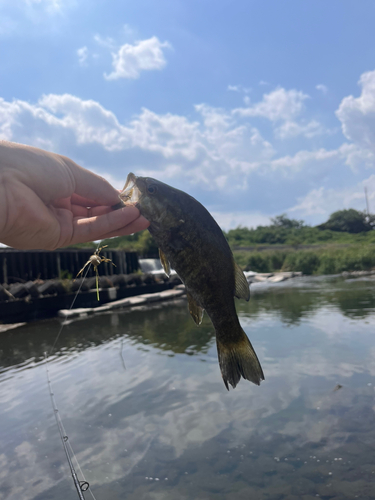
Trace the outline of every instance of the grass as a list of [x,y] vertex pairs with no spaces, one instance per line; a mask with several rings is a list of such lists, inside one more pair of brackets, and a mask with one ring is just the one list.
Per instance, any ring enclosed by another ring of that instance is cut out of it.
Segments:
[[258,272],[293,271],[300,271],[304,274],[308,275],[337,274],[346,271],[370,270],[375,268],[375,245],[354,245],[346,248],[342,248],[332,245],[332,246],[309,250],[270,250],[249,252],[247,251],[234,251],[235,260],[246,271],[250,270]]
[[[291,271],[299,271],[306,275],[319,274],[336,274],[346,271],[371,270],[375,267],[375,230],[367,231],[360,233],[353,233],[321,229],[304,225],[303,221],[296,221],[280,216],[275,219],[274,223],[268,226],[260,226],[255,229],[240,227],[224,233],[234,253],[236,261],[245,270],[252,270],[258,272]],[[143,231],[129,236],[124,236],[102,241],[101,244],[114,248],[137,252],[139,257],[158,257],[158,249],[156,244],[148,231]],[[302,248],[305,244],[309,248]]]

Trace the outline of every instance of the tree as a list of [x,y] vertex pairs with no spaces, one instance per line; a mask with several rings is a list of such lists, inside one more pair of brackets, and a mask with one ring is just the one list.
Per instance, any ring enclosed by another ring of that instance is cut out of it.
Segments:
[[298,229],[303,227],[304,225],[304,220],[289,219],[286,215],[285,213],[273,218],[271,218],[271,225],[277,227],[281,227],[289,229],[295,228]]
[[353,233],[357,233],[369,231],[374,227],[374,216],[368,215],[364,212],[358,211],[354,209],[343,209],[335,212],[331,214],[327,222],[317,226],[319,229]]

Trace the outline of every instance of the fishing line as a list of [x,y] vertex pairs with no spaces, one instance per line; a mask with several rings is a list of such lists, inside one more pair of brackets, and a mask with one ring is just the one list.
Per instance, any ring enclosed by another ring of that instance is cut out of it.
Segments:
[[[69,312],[71,310],[77,298],[82,286],[85,279],[91,267],[91,262],[88,266],[86,271],[82,279],[78,289],[69,308]],[[62,324],[54,342],[54,343],[50,349],[48,356],[50,356],[52,353],[58,340],[61,333],[67,321],[68,316],[66,316]]]
[[[69,439],[67,435],[63,426],[52,388],[52,385],[49,376],[48,364],[47,357],[47,353],[45,353],[45,363],[46,369],[47,379],[51,401],[56,421],[59,431],[64,450],[66,455],[73,480],[75,486],[80,500],[85,500],[83,492],[89,490],[89,484],[84,477],[84,476],[80,468],[80,470],[84,481],[79,481],[75,470],[72,462],[71,455],[68,449],[67,442],[69,445]],[[78,461],[70,445],[71,451],[78,465]],[[90,489],[90,491],[94,499],[95,498]]]
[[[66,316],[63,322],[52,346],[50,349],[47,358],[47,352],[44,353],[45,357],[45,363],[48,387],[52,406],[63,446],[77,493],[80,500],[86,500],[82,492],[89,491],[93,499],[96,500],[95,496],[91,490],[90,486],[83,473],[69,440],[68,436],[66,432],[57,406],[55,397],[52,388],[52,384],[49,376],[48,359],[52,354],[63,329],[67,322],[68,316]],[[91,267],[91,262],[88,266],[76,293],[70,306],[69,311],[72,309],[86,277]],[[74,459],[82,477],[83,477],[83,481],[78,479],[78,477],[74,467],[72,458]],[[97,251],[99,246],[98,244]]]

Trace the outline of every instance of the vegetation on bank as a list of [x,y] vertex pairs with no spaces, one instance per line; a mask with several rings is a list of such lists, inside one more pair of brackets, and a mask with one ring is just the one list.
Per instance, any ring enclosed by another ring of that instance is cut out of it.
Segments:
[[100,245],[107,245],[111,248],[122,249],[129,251],[134,251],[138,253],[141,257],[148,258],[154,258],[159,256],[158,247],[149,232],[146,230],[131,235],[108,239],[102,241]]
[[351,271],[370,270],[375,267],[375,245],[356,245],[344,248],[333,246],[322,247],[311,250],[298,250],[288,249],[284,250],[246,251],[234,251],[235,260],[246,271],[250,270],[263,273],[279,271],[300,271],[304,274],[308,275],[317,274],[337,274],[346,271]]
[[[334,212],[325,223],[314,227],[308,226],[302,221],[287,218],[285,214],[273,218],[268,226],[259,226],[254,229],[239,227],[224,233],[234,253],[236,260],[243,269],[259,272],[290,271],[300,271],[306,274],[336,274],[344,271],[369,270],[375,267],[375,216],[351,209]],[[133,235],[104,240],[102,244],[114,248],[137,252],[140,257],[158,257],[158,249],[148,230]],[[303,245],[310,245],[309,249],[302,249]],[[263,251],[261,247],[268,247]],[[251,246],[251,251],[246,248]],[[272,246],[278,247],[273,250]]]
[[[255,229],[239,228],[229,231],[226,236],[234,252],[236,261],[246,270],[252,270],[258,272],[291,271],[300,271],[304,274],[335,274],[347,271],[369,270],[375,267],[375,216],[351,209],[334,212],[325,223],[315,227],[306,226],[303,221],[288,219],[284,214],[272,219],[269,226],[261,226]],[[274,245],[285,246],[280,249],[260,251],[241,251],[240,247],[263,245]],[[313,248],[305,249],[298,248],[303,245],[309,245]]]
[[304,221],[289,219],[284,214],[271,219],[271,224],[267,226],[262,226],[252,229],[241,227],[228,231],[226,234],[229,244],[233,247],[260,246],[265,245],[284,245],[296,247],[300,245],[321,245],[339,243],[353,244],[364,243],[375,243],[375,217],[353,209],[339,211],[332,214],[326,223],[313,227],[305,225]]

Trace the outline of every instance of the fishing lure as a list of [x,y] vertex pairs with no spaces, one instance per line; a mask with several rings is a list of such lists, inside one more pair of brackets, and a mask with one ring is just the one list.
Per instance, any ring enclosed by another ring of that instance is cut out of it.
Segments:
[[105,257],[100,256],[100,254],[101,250],[107,247],[109,245],[105,245],[96,249],[94,253],[85,264],[81,270],[80,270],[75,279],[77,279],[80,274],[82,274],[85,269],[88,265],[93,265],[94,270],[96,275],[96,281],[97,299],[99,302],[99,279],[98,266],[103,262],[107,263],[111,263],[115,268],[117,266],[109,259]]

